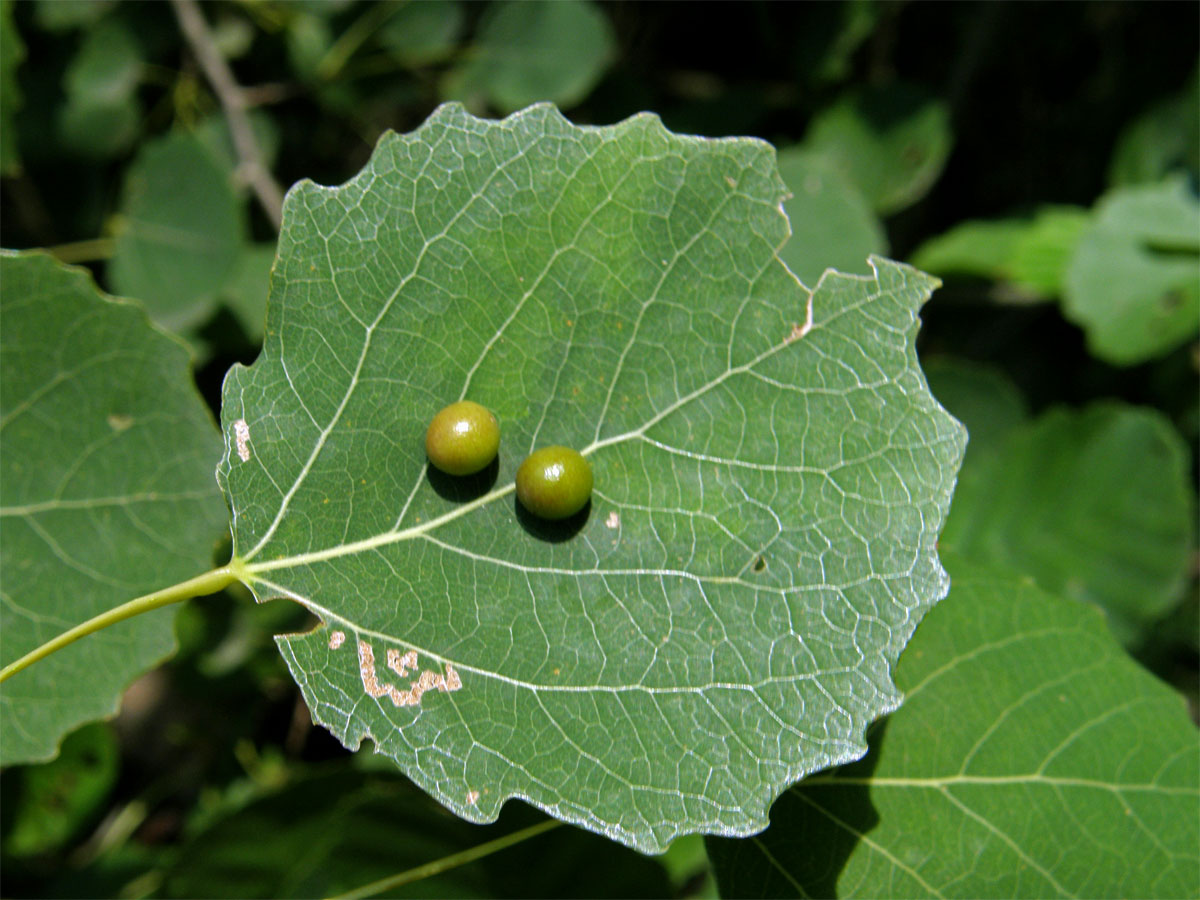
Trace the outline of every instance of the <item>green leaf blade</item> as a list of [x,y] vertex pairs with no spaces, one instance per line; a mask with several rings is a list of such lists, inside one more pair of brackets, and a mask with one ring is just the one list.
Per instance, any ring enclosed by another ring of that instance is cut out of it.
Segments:
[[122,227],[117,237],[108,273],[114,292],[141,300],[158,323],[177,331],[186,331],[210,314],[221,289],[233,279],[243,250],[244,228],[242,205],[233,188],[232,174],[198,136],[178,131],[146,144],[127,175],[122,202]]
[[[443,803],[472,821],[492,821],[509,795],[651,853],[686,831],[745,833],[762,828],[770,799],[806,772],[860,755],[865,724],[898,701],[888,671],[921,614],[946,590],[933,548],[963,445],[963,431],[930,397],[912,351],[918,310],[934,283],[913,270],[876,258],[873,277],[827,276],[811,298],[776,258],[788,228],[778,209],[785,192],[768,145],[745,139],[714,141],[670,135],[651,115],[608,128],[575,128],[546,106],[492,124],[447,105],[413,135],[385,137],[362,175],[340,188],[298,187],[289,195],[272,284],[264,357],[226,380],[222,481],[235,509],[235,552],[246,561],[259,598],[288,594],[319,614],[326,627],[279,643],[315,717],[353,749],[366,737]],[[597,481],[589,511],[565,528],[548,529],[520,514],[511,478],[526,452],[550,442],[576,446],[590,458]],[[427,473],[421,437],[431,414],[462,395],[492,408],[502,424],[498,467],[483,481],[450,485]]]
[[981,563],[997,565],[1035,577],[1041,586],[1061,596],[1093,603],[1104,610],[1116,635],[1128,645],[1137,645],[1153,623],[1179,601],[1185,586],[1194,540],[1194,508],[1187,470],[1187,448],[1169,420],[1151,409],[1104,402],[1079,411],[1052,409],[1034,421],[1012,428],[989,457],[969,457],[941,543]]
[[502,2],[489,6],[480,22],[476,44],[467,62],[451,72],[443,86],[445,98],[472,101],[478,96],[485,97],[502,112],[512,112],[533,103],[549,101],[567,108],[581,102],[597,83],[615,53],[616,39],[610,22],[598,6],[586,0],[567,0],[549,4]]
[[823,156],[851,182],[856,185],[880,215],[890,215],[910,206],[927,193],[939,176],[950,154],[953,142],[949,110],[946,104],[912,85],[897,83],[848,92],[817,115],[811,124],[803,145],[811,153]]
[[[104,298],[84,271],[63,267],[42,253],[0,254],[3,277],[3,411],[0,422],[4,445],[0,514],[3,518],[3,663],[10,663],[61,633],[117,605],[207,569],[225,524],[225,511],[211,471],[221,446],[190,379],[188,353],[180,343],[151,328],[139,306]],[[173,650],[172,614],[164,609],[128,620],[65,648],[5,681],[0,701],[4,764],[51,759],[62,736],[81,723],[112,714],[126,684]]]
[[815,284],[827,267],[854,274],[869,274],[868,256],[887,254],[887,241],[882,224],[875,216],[862,194],[823,157],[797,147],[779,152],[778,161],[781,174],[793,194],[785,204],[792,229],[792,237],[780,252],[781,259],[807,285]]
[[1197,895],[1200,742],[1180,698],[1125,655],[1095,611],[1046,593],[1027,581],[951,558],[952,594],[925,619],[897,668],[897,682],[906,692],[905,706],[872,735],[872,755],[835,773],[813,777],[786,794],[773,810],[771,831],[749,842],[709,841],[722,891],[734,896],[1168,897]]
[[1155,184],[1116,188],[1098,202],[1092,225],[1080,239],[1065,275],[1063,314],[1086,331],[1090,351],[1099,358],[1119,366],[1128,366],[1161,356],[1196,336],[1200,319],[1200,277],[1196,274],[1200,257],[1200,201],[1181,174]]

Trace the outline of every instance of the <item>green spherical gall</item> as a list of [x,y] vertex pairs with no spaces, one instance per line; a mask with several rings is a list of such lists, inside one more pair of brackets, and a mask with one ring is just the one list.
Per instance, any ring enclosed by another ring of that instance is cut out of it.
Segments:
[[530,512],[542,518],[554,520],[567,518],[578,512],[587,504],[593,488],[593,475],[589,464],[579,452],[563,446],[550,446],[537,450],[524,460],[516,475],[516,490],[519,501]]
[[489,410],[477,403],[464,400],[448,405],[435,415],[428,428],[425,440],[426,452],[431,463],[446,474],[459,476],[477,473],[489,465],[496,456],[500,438],[499,426],[496,418]]

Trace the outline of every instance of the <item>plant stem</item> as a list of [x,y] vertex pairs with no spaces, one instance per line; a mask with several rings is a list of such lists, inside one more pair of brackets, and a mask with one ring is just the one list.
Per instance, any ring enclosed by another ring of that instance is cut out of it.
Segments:
[[336,896],[330,900],[361,900],[401,886],[434,876],[482,858],[550,830],[564,823],[556,820],[548,820],[471,848],[376,881]]
[[240,560],[235,560],[226,565],[167,588],[136,598],[87,620],[52,639],[0,670],[0,683],[34,663],[81,638],[135,616],[194,597],[216,593],[247,574]]
[[204,16],[195,0],[171,0],[182,31],[223,108],[239,161],[239,169],[253,190],[261,206],[277,231],[280,227],[283,192],[263,161],[263,155],[253,131],[247,112],[248,105],[242,88],[236,81],[228,64],[217,48]]
[[404,3],[380,3],[368,8],[367,12],[350,25],[334,43],[319,62],[317,66],[317,73],[324,81],[330,81],[337,77],[349,59],[369,37],[375,33],[381,26],[405,5]]
[[60,261],[67,264],[75,264],[107,259],[113,255],[115,242],[112,238],[97,238],[47,247],[44,249]]

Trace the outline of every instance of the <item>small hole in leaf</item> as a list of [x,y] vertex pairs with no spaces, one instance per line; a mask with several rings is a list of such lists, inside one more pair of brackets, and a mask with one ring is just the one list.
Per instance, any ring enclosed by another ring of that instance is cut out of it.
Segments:
[[758,556],[753,565],[753,571],[757,573],[765,571],[767,567],[764,557]]

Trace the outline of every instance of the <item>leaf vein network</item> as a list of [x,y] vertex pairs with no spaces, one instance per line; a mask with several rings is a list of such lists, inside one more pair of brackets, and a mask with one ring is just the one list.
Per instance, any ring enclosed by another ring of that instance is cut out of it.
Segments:
[[[445,236],[454,225],[463,217],[502,170],[498,167],[472,194],[434,237],[424,242],[418,253],[409,273],[402,278],[382,305],[377,315],[367,328],[363,340],[363,345],[349,382],[343,396],[329,422],[321,431],[309,456],[293,484],[284,495],[277,513],[271,524],[253,548],[242,557],[245,562],[252,560],[271,539],[287,511],[292,498],[304,482],[350,401],[369,353],[374,333],[406,286],[418,273],[425,256],[436,241]],[[284,358],[281,335],[280,360]],[[519,154],[510,159],[509,164],[519,158]],[[322,235],[327,243],[329,235]],[[323,189],[317,188],[318,194]]]

